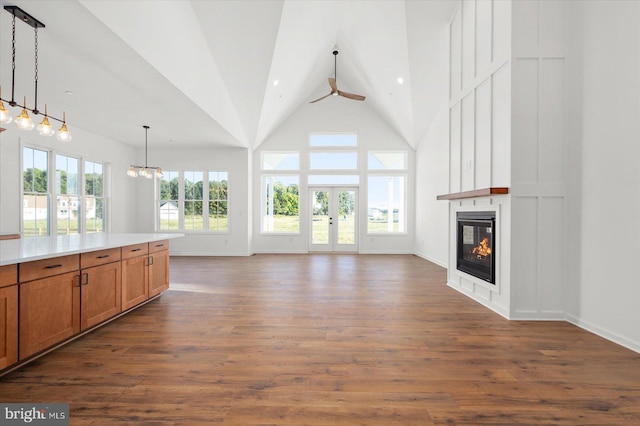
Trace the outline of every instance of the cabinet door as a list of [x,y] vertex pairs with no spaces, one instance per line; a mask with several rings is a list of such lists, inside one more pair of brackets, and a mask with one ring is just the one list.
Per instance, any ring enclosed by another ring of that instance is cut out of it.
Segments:
[[78,277],[78,272],[73,272],[19,284],[20,308],[19,330],[20,342],[20,361],[40,351],[56,344],[72,336],[80,331],[80,289]]
[[149,279],[149,297],[152,297],[168,289],[169,287],[169,254],[168,249],[164,251],[156,252],[150,254]]
[[13,285],[8,287],[0,288],[0,370],[18,362],[18,285]]
[[110,318],[121,312],[122,301],[121,288],[121,262],[116,262],[86,269],[81,271],[81,329],[84,330]]
[[126,310],[147,300],[149,295],[148,288],[148,258],[147,255],[128,259],[122,261],[122,310]]

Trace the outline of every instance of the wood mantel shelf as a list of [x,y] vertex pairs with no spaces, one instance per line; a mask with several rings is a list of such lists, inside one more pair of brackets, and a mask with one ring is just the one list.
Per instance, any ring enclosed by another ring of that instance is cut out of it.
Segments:
[[461,192],[438,195],[436,200],[454,200],[470,198],[483,197],[495,195],[503,195],[509,193],[509,187],[490,187],[486,188]]

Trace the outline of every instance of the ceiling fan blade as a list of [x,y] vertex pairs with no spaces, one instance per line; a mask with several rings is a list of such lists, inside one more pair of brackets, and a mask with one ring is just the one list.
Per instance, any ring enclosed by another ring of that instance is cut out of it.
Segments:
[[339,91],[338,89],[338,95],[351,99],[356,100],[363,101],[366,99],[365,96],[358,95],[356,94],[352,94],[347,92]]
[[328,78],[329,84],[332,89],[332,91],[338,91],[338,90],[335,78]]
[[320,98],[309,102],[310,103],[314,103],[326,98],[327,97],[332,95],[334,93],[332,92]]

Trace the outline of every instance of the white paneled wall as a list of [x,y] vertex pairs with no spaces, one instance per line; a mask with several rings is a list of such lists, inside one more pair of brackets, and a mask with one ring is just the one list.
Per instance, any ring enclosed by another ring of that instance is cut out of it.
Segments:
[[512,40],[512,124],[511,154],[512,226],[511,232],[512,262],[511,289],[512,295],[511,318],[561,319],[565,317],[564,298],[565,276],[564,260],[565,210],[564,166],[565,162],[565,101],[564,13],[565,1],[517,1],[512,4],[513,29]]
[[[451,204],[450,223],[454,223],[457,210],[484,208],[499,211],[502,218],[498,224],[500,236],[498,271],[499,282],[493,287],[455,270],[455,252],[450,252],[449,284],[509,318],[564,318],[563,294],[564,278],[564,215],[565,113],[564,2],[483,0],[463,0],[450,25],[451,52],[450,61],[450,175],[449,188],[451,193],[493,187],[510,187],[510,196],[473,199]],[[455,238],[455,228],[450,226],[450,238]]]
[[[498,186],[510,186],[511,165],[510,160],[511,126],[510,23],[511,3],[498,0],[468,1],[464,0],[452,19],[450,27],[451,52],[450,61],[450,137],[449,168],[450,172],[449,189],[451,193]],[[503,196],[450,203],[450,222],[449,285],[465,293],[504,316],[509,316],[510,304],[509,266],[510,225],[510,197]],[[490,210],[498,212],[499,256],[496,263],[496,286],[487,283],[455,270],[455,218],[458,210]]]
[[479,1],[463,1],[451,23],[451,39],[450,76],[451,85],[450,108],[450,192],[458,192],[494,186],[510,186],[510,130],[511,126],[510,101],[511,94],[509,65],[510,40],[510,3],[499,0],[493,1],[483,0]]

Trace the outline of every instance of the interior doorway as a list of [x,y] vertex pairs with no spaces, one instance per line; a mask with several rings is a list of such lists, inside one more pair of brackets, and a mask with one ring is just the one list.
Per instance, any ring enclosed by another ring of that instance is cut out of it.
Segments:
[[309,251],[338,252],[358,252],[358,245],[357,207],[358,201],[358,189],[353,187],[311,187],[309,191],[310,207],[310,236]]

